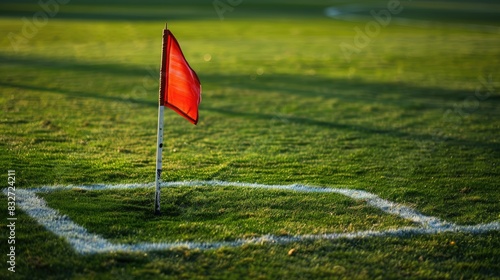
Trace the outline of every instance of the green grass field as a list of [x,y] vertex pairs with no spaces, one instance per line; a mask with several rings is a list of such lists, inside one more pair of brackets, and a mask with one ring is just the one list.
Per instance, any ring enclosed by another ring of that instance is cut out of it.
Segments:
[[[496,1],[400,1],[403,10],[346,59],[341,43],[355,45],[357,27],[364,31],[373,11],[385,10],[390,1],[364,1],[354,4],[350,1],[243,1],[219,16],[211,1],[184,1],[180,4],[149,0],[140,4],[130,1],[73,1],[45,10],[35,1],[1,1],[0,6],[0,174],[2,189],[8,187],[7,171],[15,169],[17,189],[53,186],[154,182],[155,165],[158,85],[162,30],[167,21],[203,86],[199,125],[193,126],[172,111],[165,110],[163,181],[214,180],[268,184],[301,184],[364,190],[446,221],[466,226],[500,221],[500,74],[500,4]],[[7,197],[2,193],[0,214],[0,279],[261,279],[500,279],[500,231],[478,234],[458,233],[294,242],[285,244],[255,244],[206,250],[179,249],[142,253],[79,254],[62,238],[51,233],[18,208],[16,214],[16,273],[8,271]],[[162,192],[162,216],[153,215],[154,188],[89,192],[69,190],[40,194],[48,204],[89,230],[112,241],[127,243],[167,241],[227,241],[270,234],[281,236],[392,229],[412,224],[345,196],[234,188],[197,187],[165,188]],[[355,15],[349,21],[328,18],[323,11],[331,5]]]

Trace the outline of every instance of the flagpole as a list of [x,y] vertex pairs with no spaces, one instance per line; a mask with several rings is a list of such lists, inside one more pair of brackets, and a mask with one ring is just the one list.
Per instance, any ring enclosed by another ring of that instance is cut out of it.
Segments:
[[160,188],[162,168],[162,158],[163,138],[164,116],[164,91],[166,84],[166,57],[167,43],[168,37],[167,26],[166,24],[163,33],[162,48],[161,59],[162,61],[160,73],[159,98],[158,117],[157,142],[156,166],[155,187],[155,200],[154,213],[159,216],[160,212]]
[[158,112],[158,122],[157,145],[156,168],[156,178],[155,183],[156,187],[155,194],[155,214],[158,215],[160,214],[160,187],[162,168],[162,158],[163,136],[163,124],[164,106],[160,105]]

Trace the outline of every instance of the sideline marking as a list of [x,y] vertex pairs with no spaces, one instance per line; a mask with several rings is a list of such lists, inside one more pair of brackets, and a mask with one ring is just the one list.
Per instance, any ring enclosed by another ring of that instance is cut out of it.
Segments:
[[[239,239],[232,241],[210,242],[160,242],[156,243],[144,242],[133,244],[113,243],[99,235],[90,233],[83,227],[75,223],[68,217],[49,207],[44,199],[36,195],[40,192],[51,192],[61,190],[81,189],[90,191],[130,189],[153,187],[153,184],[127,184],[109,185],[101,184],[78,186],[48,186],[32,189],[16,189],[16,198],[20,208],[51,232],[67,240],[70,245],[80,254],[90,254],[116,252],[142,252],[173,249],[177,248],[200,249],[214,249],[222,247],[235,247],[247,244],[259,244],[264,243],[279,244],[309,240],[324,239],[328,240],[394,236],[398,237],[427,234],[434,234],[446,232],[481,233],[500,229],[500,222],[496,221],[491,223],[468,226],[461,226],[441,220],[435,217],[423,215],[417,211],[406,206],[388,201],[368,192],[359,190],[310,186],[298,184],[288,185],[270,185],[251,183],[216,181],[188,181],[184,182],[165,182],[160,185],[164,187],[183,187],[204,186],[221,187],[228,186],[292,191],[314,193],[332,193],[341,194],[356,200],[365,200],[368,205],[378,208],[385,212],[414,222],[420,226],[376,231],[361,231],[349,233],[336,233],[311,235],[283,236],[265,235],[257,238]],[[7,189],[2,189],[5,194]]]

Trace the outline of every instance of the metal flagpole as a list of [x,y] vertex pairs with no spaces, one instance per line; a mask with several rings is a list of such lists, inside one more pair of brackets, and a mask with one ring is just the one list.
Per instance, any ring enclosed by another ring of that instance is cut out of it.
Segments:
[[155,209],[154,211],[156,215],[160,215],[160,187],[162,168],[162,158],[163,138],[164,116],[164,92],[166,84],[167,56],[167,49],[168,37],[167,26],[166,24],[163,32],[163,36],[161,60],[162,60],[160,75],[159,98],[158,120],[157,139],[156,169],[155,190]]

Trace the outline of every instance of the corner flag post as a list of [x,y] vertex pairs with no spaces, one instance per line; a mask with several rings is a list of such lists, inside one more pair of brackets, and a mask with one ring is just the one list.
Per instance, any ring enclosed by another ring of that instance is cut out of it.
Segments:
[[155,214],[158,215],[160,214],[160,185],[162,169],[162,158],[163,136],[163,125],[164,105],[159,105],[158,120],[157,150],[156,165],[156,176],[155,183],[156,187],[155,194]]
[[165,27],[163,33],[162,52],[161,59],[162,61],[160,75],[159,98],[157,145],[155,192],[155,214],[160,214],[160,194],[162,166],[163,131],[164,111],[165,106],[173,110],[192,123],[196,125],[198,121],[198,107],[201,101],[201,84],[196,73],[189,65],[183,54],[179,44],[171,32]]
[[[164,116],[164,92],[166,84],[166,54],[168,53],[166,49],[168,46],[167,41],[168,33],[164,31],[163,34],[162,50],[161,59],[162,60],[160,73],[159,92],[159,101],[158,118],[157,141],[156,169],[155,190],[155,214],[158,215],[160,214],[160,185],[162,169],[162,158],[163,138]],[[167,25],[165,25],[165,30],[167,30]]]

